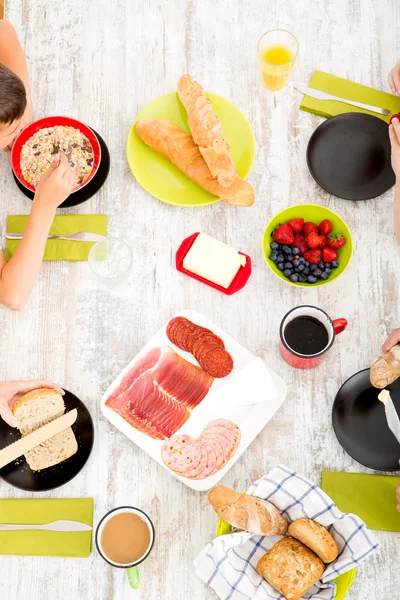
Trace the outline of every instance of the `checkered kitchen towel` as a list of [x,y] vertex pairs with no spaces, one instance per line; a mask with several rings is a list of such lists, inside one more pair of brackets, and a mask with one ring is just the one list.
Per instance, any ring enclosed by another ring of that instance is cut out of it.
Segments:
[[[320,488],[284,466],[279,466],[253,484],[246,493],[271,501],[289,522],[303,517],[315,520],[327,527],[337,542],[340,551],[337,559],[327,567],[321,580],[303,597],[315,600],[333,600],[336,592],[335,578],[357,566],[378,547],[366,525],[356,515],[341,513],[334,503]],[[208,544],[194,562],[196,573],[204,582],[211,586],[222,600],[276,600],[283,597],[256,573],[255,568],[259,559],[281,536],[257,536],[242,532],[238,532],[218,537]]]

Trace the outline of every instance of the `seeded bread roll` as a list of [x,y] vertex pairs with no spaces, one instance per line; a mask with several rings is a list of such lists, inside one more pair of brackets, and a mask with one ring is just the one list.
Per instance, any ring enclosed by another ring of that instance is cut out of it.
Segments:
[[382,389],[394,382],[400,375],[400,345],[398,344],[391,349],[388,353],[380,356],[372,363],[370,371],[370,379],[373,386],[379,389]]
[[338,547],[332,536],[325,527],[313,520],[304,518],[301,518],[294,521],[289,527],[289,535],[303,543],[316,553],[324,563],[330,563],[336,559],[338,555]]
[[208,499],[219,517],[233,526],[244,530],[256,535],[265,535],[270,536],[287,533],[288,523],[280,514],[274,505],[269,502],[254,496],[249,496],[240,494],[224,486],[216,486],[208,493]]
[[288,600],[299,600],[322,576],[325,569],[325,565],[312,551],[297,540],[290,537],[285,537],[278,541],[267,553],[262,556],[257,565],[256,570],[262,577]]

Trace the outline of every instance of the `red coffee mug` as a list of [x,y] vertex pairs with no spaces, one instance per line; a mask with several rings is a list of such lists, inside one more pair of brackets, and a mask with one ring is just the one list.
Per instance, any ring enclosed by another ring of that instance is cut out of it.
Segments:
[[[319,308],[309,305],[303,305],[290,310],[283,319],[280,326],[280,353],[282,357],[287,363],[296,368],[303,369],[309,369],[318,366],[324,359],[327,353],[334,343],[336,335],[345,330],[348,324],[347,320],[343,318],[332,320],[326,312]],[[311,317],[319,321],[325,327],[328,334],[328,341],[326,347],[314,354],[302,354],[294,350],[290,346],[285,338],[285,330],[287,325],[292,321],[298,317],[305,317],[303,316]]]

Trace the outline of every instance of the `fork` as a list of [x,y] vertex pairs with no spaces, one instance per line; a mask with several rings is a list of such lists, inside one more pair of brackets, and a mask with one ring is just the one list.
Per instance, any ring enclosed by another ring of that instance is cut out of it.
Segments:
[[[74,234],[58,235],[49,235],[47,239],[56,239],[77,241],[96,242],[102,241],[107,237],[102,235],[88,232],[78,232]],[[13,240],[19,240],[23,238],[24,233],[6,233],[6,239]]]

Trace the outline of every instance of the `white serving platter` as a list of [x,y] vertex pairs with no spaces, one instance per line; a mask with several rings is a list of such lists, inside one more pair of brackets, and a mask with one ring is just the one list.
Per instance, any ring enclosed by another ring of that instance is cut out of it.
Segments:
[[193,480],[178,475],[166,466],[161,457],[163,441],[154,439],[130,425],[123,417],[104,404],[106,400],[120,383],[125,375],[132,367],[134,363],[154,347],[169,346],[186,360],[198,366],[197,362],[191,354],[181,350],[169,341],[166,334],[167,322],[111,384],[103,395],[101,402],[101,409],[105,417],[118,429],[184,484],[197,491],[205,491],[216,485],[275,414],[285,399],[287,391],[285,382],[270,368],[216,325],[197,312],[189,310],[183,310],[170,317],[182,316],[201,326],[208,328],[222,339],[234,362],[234,369],[230,375],[221,379],[215,379],[208,393],[199,405],[192,412],[191,416],[176,433],[189,435],[197,439],[207,424],[216,419],[228,419],[237,424],[241,432],[240,444],[236,452],[228,463],[213,475],[203,480]]

